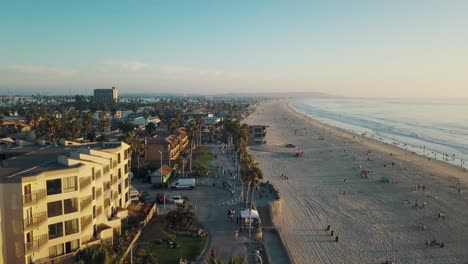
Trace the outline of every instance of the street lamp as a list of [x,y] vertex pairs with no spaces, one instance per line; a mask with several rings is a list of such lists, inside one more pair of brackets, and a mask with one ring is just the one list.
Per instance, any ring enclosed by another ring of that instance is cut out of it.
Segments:
[[138,245],[145,244],[150,245],[150,243],[148,242],[137,242],[139,243],[135,243],[132,247],[130,253],[130,263],[133,264],[133,253],[134,247],[135,249]]
[[185,156],[182,161],[183,165],[182,169],[183,173],[183,178],[185,178]]
[[159,151],[160,155],[160,168],[161,184],[165,183],[163,181],[163,172],[162,165],[163,167],[162,161],[163,157],[162,156],[162,151]]

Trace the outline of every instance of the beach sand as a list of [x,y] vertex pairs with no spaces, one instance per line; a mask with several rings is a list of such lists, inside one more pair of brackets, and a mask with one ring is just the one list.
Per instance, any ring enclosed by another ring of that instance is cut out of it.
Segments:
[[[460,168],[413,154],[402,149],[328,126],[298,114],[288,107],[287,101],[270,101],[258,106],[255,112],[246,119],[244,123],[267,125],[266,145],[250,146],[249,152],[255,156],[264,174],[264,178],[274,184],[284,202],[281,216],[275,220],[294,263],[381,263],[387,261],[398,263],[468,263],[468,195],[464,192],[460,194],[458,188],[464,191],[468,185],[468,173]],[[425,240],[444,242],[445,248],[435,247],[425,248]],[[339,243],[325,229],[328,224],[339,238]],[[362,178],[359,174],[362,169],[370,170],[369,178]],[[425,190],[414,191],[410,188],[419,184],[425,186]],[[293,157],[298,148],[305,153],[303,157]],[[416,200],[420,206],[425,201],[426,207],[421,209],[415,206]],[[445,212],[445,219],[437,218],[440,211]],[[427,231],[420,230],[420,222],[427,226]],[[285,148],[286,143],[294,144],[297,148]],[[381,177],[385,177],[391,182],[383,182]],[[282,178],[281,174],[288,176],[287,180]]]

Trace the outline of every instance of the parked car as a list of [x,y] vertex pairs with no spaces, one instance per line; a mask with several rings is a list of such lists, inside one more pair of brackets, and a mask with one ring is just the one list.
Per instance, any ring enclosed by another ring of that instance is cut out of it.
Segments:
[[155,202],[155,199],[147,192],[143,192],[141,198],[144,201],[142,202],[153,203]]
[[184,200],[182,198],[180,194],[176,194],[178,195],[173,195],[169,196],[168,201],[175,204],[183,204]]
[[195,187],[196,183],[195,179],[193,178],[184,178],[176,180],[173,184],[172,182],[171,187],[173,189],[192,189]]
[[160,204],[163,204],[165,202],[167,194],[163,193],[157,193],[156,198],[156,202]]

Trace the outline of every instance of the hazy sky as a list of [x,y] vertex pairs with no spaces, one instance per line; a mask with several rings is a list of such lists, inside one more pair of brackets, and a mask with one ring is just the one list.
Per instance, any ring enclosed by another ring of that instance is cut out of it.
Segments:
[[468,97],[468,1],[443,0],[341,1],[275,1],[271,0],[241,1],[206,0],[128,1],[12,1],[0,2],[0,94],[27,90],[42,93],[91,94],[92,89],[117,86],[121,92],[151,92],[204,93],[290,91],[316,91],[347,96],[372,97]]

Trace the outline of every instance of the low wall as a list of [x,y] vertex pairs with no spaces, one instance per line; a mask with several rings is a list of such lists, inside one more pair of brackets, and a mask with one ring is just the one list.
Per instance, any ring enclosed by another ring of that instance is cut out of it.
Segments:
[[282,206],[283,202],[282,199],[276,199],[278,200],[271,201],[269,204],[270,216],[271,214],[273,224],[276,226],[278,221],[279,220],[282,213]]

